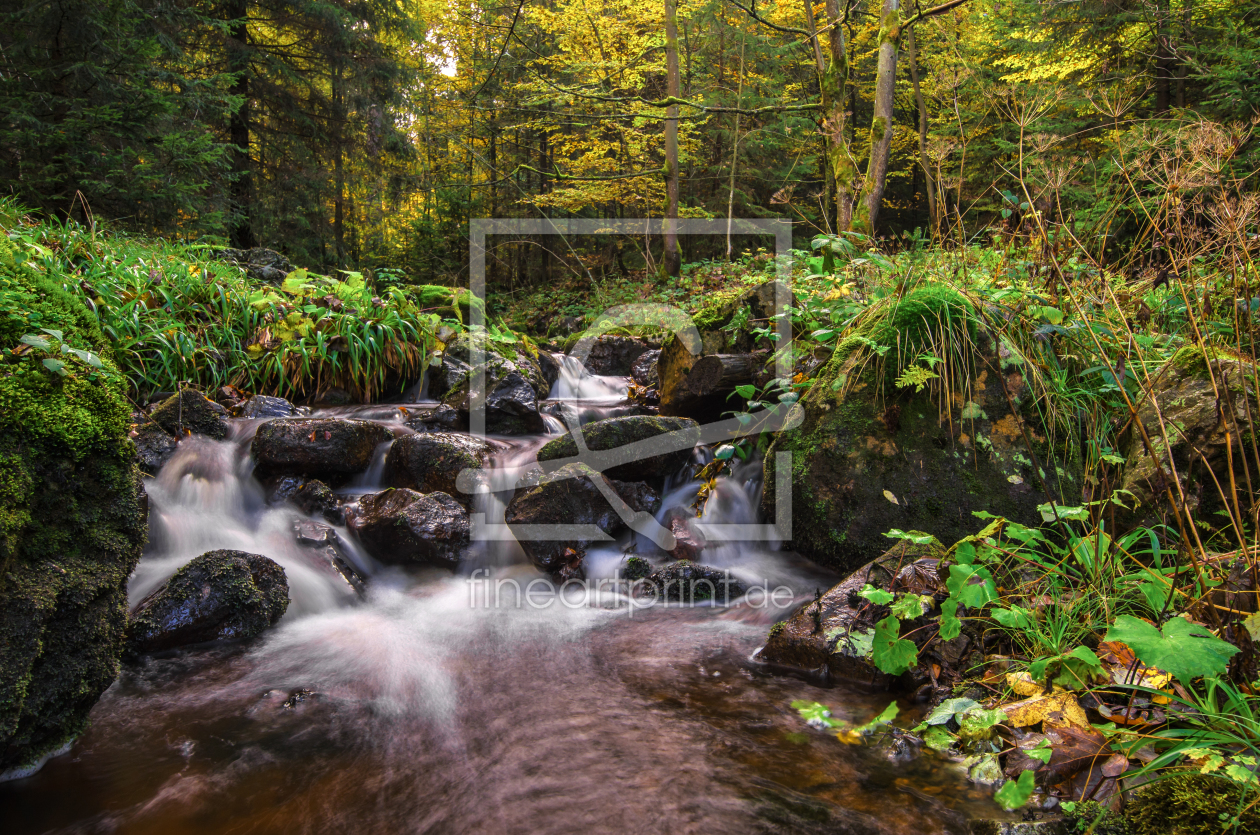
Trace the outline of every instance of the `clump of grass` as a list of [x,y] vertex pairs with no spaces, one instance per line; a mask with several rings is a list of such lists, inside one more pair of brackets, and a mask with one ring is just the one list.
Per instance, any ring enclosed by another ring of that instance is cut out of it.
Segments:
[[130,382],[132,398],[142,401],[153,394],[189,384],[208,390],[231,384],[247,391],[301,399],[317,397],[330,389],[342,389],[353,399],[367,402],[397,393],[420,377],[442,318],[421,299],[400,287],[389,287],[378,296],[363,275],[321,276],[298,269],[279,288],[251,279],[238,267],[209,259],[209,247],[130,237],[72,223],[33,219],[8,200],[0,202],[0,226],[17,248],[19,258],[83,300],[95,314],[112,347],[115,361]]

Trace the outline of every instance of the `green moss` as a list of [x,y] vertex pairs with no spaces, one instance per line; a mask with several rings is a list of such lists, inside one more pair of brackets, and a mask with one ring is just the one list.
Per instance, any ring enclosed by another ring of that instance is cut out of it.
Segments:
[[1134,794],[1125,810],[1125,818],[1131,831],[1145,835],[1218,835],[1223,832],[1260,833],[1260,808],[1253,806],[1244,812],[1237,828],[1222,825],[1237,814],[1243,796],[1241,787],[1229,780],[1211,775],[1191,773],[1151,783]]
[[[125,583],[143,547],[145,528],[143,498],[128,432],[130,412],[123,379],[110,360],[107,346],[93,316],[53,279],[20,263],[11,244],[0,236],[0,446],[0,770],[32,762],[80,733],[91,705],[116,675],[127,616]],[[62,353],[58,340],[16,356],[12,350],[25,333],[41,334],[40,328],[62,332],[65,345],[99,355],[102,367],[96,368],[72,353]],[[65,377],[44,366],[43,359],[63,361]]]

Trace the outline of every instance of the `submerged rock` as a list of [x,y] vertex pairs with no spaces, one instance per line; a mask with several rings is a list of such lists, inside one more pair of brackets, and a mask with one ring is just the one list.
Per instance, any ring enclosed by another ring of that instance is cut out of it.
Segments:
[[[877,557],[887,546],[886,532],[895,528],[922,530],[950,543],[975,532],[975,511],[984,511],[1028,525],[1042,524],[1038,505],[1046,501],[1042,476],[1054,495],[1079,495],[1079,462],[1063,459],[1035,419],[1034,396],[1013,357],[1000,358],[996,339],[979,329],[967,300],[950,289],[932,285],[913,292],[867,324],[865,333],[844,340],[804,397],[802,425],[778,434],[766,456],[763,512],[771,519],[779,490],[792,489],[793,548],[809,558],[846,573]],[[914,359],[937,343],[951,345],[951,368],[943,365],[936,370],[949,377],[950,387]],[[869,345],[891,346],[885,357],[902,356],[919,369],[921,385],[905,381],[893,360],[874,361]],[[792,453],[791,486],[778,483],[775,463],[778,452]]]
[[136,654],[151,653],[209,641],[250,639],[275,624],[285,612],[289,603],[288,586],[283,568],[265,556],[232,550],[216,550],[199,556],[178,570],[168,581],[145,598],[133,612],[128,637],[128,650]]
[[[689,418],[645,416],[622,416],[589,423],[581,427],[581,435],[590,451],[604,454],[587,456],[586,465],[604,472],[611,478],[626,480],[654,479],[674,474],[689,461],[694,447],[700,436],[699,425]],[[576,441],[569,433],[549,442],[538,451],[539,463],[576,457],[578,453]],[[650,440],[664,435],[672,435],[654,444]]]
[[726,605],[743,596],[747,590],[743,583],[730,575],[729,571],[697,564],[688,560],[681,560],[656,570],[645,581],[664,601],[689,603],[710,602]]
[[605,335],[600,336],[589,342],[589,351],[584,358],[580,356],[585,340],[579,340],[568,354],[583,360],[585,369],[589,374],[612,376],[628,376],[636,360],[652,348],[648,343],[638,338],[623,336]]
[[404,487],[427,493],[437,491],[451,495],[467,506],[472,497],[458,490],[456,484],[460,472],[465,469],[478,469],[484,467],[494,449],[489,443],[469,435],[439,432],[403,436],[395,441],[386,457],[385,481],[392,487]]
[[609,490],[615,492],[615,486],[603,475],[580,463],[572,463],[546,474],[536,474],[517,489],[505,512],[505,520],[517,535],[521,546],[536,567],[544,571],[569,577],[584,577],[583,559],[588,545],[597,540],[576,535],[548,540],[536,540],[526,537],[520,527],[526,525],[592,525],[610,536],[625,528],[625,523],[597,486],[600,482]]
[[307,519],[294,520],[294,540],[322,562],[334,569],[360,597],[366,592],[366,583],[364,578],[354,567],[344,550],[339,536],[333,527]]
[[[109,346],[92,313],[62,287],[63,276],[37,272],[17,262],[14,245],[0,234],[0,280],[7,302],[0,306],[0,328],[6,373],[0,375],[0,565],[0,779],[33,771],[49,755],[67,746],[85,727],[89,711],[117,675],[127,624],[126,585],[146,540],[146,500],[129,433],[131,423],[126,381],[111,361]],[[66,345],[94,352],[104,367],[92,370],[68,356],[64,378],[45,368],[38,351],[22,356],[8,353],[22,335],[30,332],[37,317],[41,326],[62,331]]]
[[348,526],[372,556],[386,564],[428,564],[446,567],[457,567],[470,540],[470,524],[467,511],[459,502],[444,492],[434,492],[426,496],[404,487],[364,497],[348,515]]
[[[730,411],[732,407],[725,392],[698,396],[686,385],[686,379],[699,357],[714,354],[747,354],[758,348],[770,348],[771,344],[752,335],[752,328],[772,326],[776,310],[795,303],[790,290],[778,280],[772,280],[749,290],[733,299],[717,301],[707,306],[692,318],[700,336],[699,353],[694,353],[676,336],[671,336],[663,345],[657,363],[661,415],[688,416],[706,421],[718,419],[723,412]],[[733,331],[725,330],[735,318],[746,316],[747,326]]]
[[225,439],[229,433],[228,413],[224,407],[210,400],[198,391],[186,389],[161,403],[150,415],[153,420],[174,437],[181,438],[190,433],[202,435],[218,440]]
[[252,444],[252,453],[259,478],[288,474],[314,476],[333,484],[339,484],[353,475],[366,471],[371,464],[376,447],[394,437],[383,425],[363,420],[318,418],[314,419],[276,419],[260,426]]

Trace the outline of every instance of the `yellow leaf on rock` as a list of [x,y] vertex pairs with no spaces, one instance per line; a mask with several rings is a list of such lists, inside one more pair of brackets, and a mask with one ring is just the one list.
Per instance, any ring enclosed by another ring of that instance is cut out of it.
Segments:
[[1052,725],[1063,725],[1068,724],[1087,729],[1090,725],[1084,710],[1071,692],[1058,688],[1049,694],[1037,696],[999,707],[1006,713],[1013,727],[1027,727],[1041,723]]
[[883,492],[884,497],[889,501],[895,505],[899,505],[899,502],[895,495],[889,490],[885,489]]

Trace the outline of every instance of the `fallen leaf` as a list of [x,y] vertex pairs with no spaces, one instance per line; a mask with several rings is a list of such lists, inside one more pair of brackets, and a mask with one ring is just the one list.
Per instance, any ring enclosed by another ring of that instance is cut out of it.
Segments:
[[1250,615],[1246,618],[1242,622],[1250,637],[1254,641],[1260,642],[1260,611]]
[[1109,777],[1117,777],[1124,773],[1128,770],[1128,758],[1123,754],[1115,753],[1105,761],[1101,769],[1104,776]]
[[1007,684],[1016,694],[1027,697],[1042,694],[1044,690],[1043,686],[1036,682],[1028,672],[1024,671],[1013,673],[1008,673],[1005,678]]
[[1041,723],[1051,726],[1073,725],[1082,728],[1089,728],[1090,726],[1084,710],[1071,692],[1057,688],[1053,692],[1001,706],[1000,709],[1005,712],[1013,727],[1027,727]]
[[890,490],[884,489],[883,492],[884,497],[890,502],[896,505],[900,504],[897,498]]

